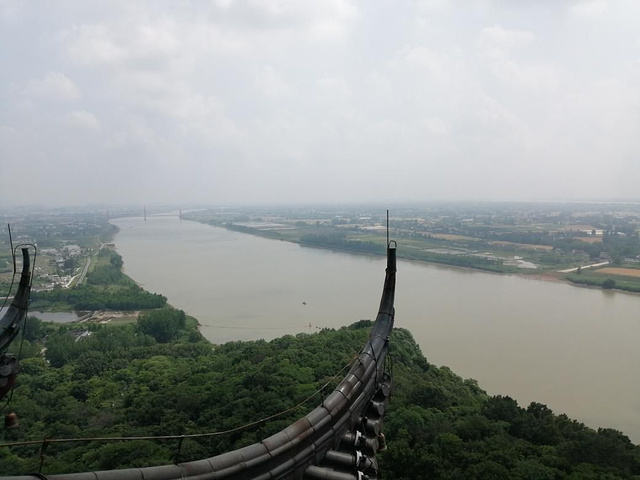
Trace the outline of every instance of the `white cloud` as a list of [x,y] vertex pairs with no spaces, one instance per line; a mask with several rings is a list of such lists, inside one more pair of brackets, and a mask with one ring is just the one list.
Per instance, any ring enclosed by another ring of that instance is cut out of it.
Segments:
[[326,73],[316,82],[316,87],[320,95],[326,99],[331,99],[338,102],[346,102],[351,96],[351,88],[348,83],[342,75],[330,75]]
[[68,54],[72,60],[87,66],[103,66],[111,68],[126,67],[140,69],[157,69],[163,67],[171,57],[177,54],[179,45],[176,39],[176,25],[171,20],[160,20],[153,24],[138,22],[124,22],[116,26],[101,24],[91,24],[72,27],[61,35],[61,39],[68,44]]
[[296,0],[234,0],[213,2],[219,13],[226,15],[218,21],[239,25],[245,28],[272,29],[322,29],[324,25],[341,25],[351,20],[356,15],[357,9],[354,2],[347,0],[311,0],[303,2]]
[[418,11],[428,14],[435,11],[439,11],[447,9],[451,7],[450,0],[414,0],[415,5]]
[[512,85],[516,85],[526,88],[554,90],[558,89],[559,79],[556,70],[551,64],[542,62],[531,62],[519,61],[515,59],[518,50],[532,45],[536,38],[534,34],[528,31],[505,29],[498,25],[482,29],[477,44],[480,49],[481,57],[495,78]]
[[257,90],[261,92],[268,97],[274,98],[281,97],[291,94],[292,89],[282,77],[282,76],[274,67],[267,65],[259,71],[254,81],[254,84]]
[[452,133],[449,125],[443,119],[435,117],[422,119],[421,123],[422,127],[430,134],[436,136],[448,136]]
[[495,77],[507,83],[533,89],[544,89],[554,91],[558,89],[559,79],[557,73],[554,67],[548,64],[520,64],[514,61],[507,59],[495,60],[489,64],[491,70]]
[[68,114],[68,118],[71,124],[78,127],[95,131],[101,130],[101,124],[97,117],[91,113],[86,111],[74,111]]
[[0,20],[8,23],[12,23],[17,21],[21,19],[23,15],[23,9],[22,2],[19,2],[11,0],[0,0]]
[[57,72],[48,72],[42,80],[33,79],[28,81],[24,89],[24,94],[34,98],[39,98],[65,100],[74,100],[80,98],[81,94],[79,88],[64,74]]
[[577,17],[585,17],[590,19],[603,17],[609,13],[609,0],[579,0],[578,2],[570,6],[569,9],[570,14]]
[[[0,81],[0,149],[14,161],[32,160],[49,195],[66,182],[59,164],[92,177],[97,169],[114,186],[125,170],[141,178],[135,192],[149,196],[199,195],[211,201],[322,201],[329,183],[337,200],[373,199],[377,188],[386,188],[389,161],[393,158],[395,193],[405,199],[450,198],[458,193],[477,198],[503,198],[521,193],[504,185],[522,185],[522,194],[569,196],[568,175],[587,190],[607,194],[591,166],[606,156],[608,170],[622,173],[640,152],[637,140],[639,97],[636,41],[631,2],[538,2],[421,0],[408,2],[329,0],[218,0],[180,3],[178,7],[152,1],[121,2],[112,8],[81,2],[62,14],[51,4],[20,3],[20,14],[0,32],[0,41],[22,43],[24,55],[9,56]],[[631,175],[619,173],[621,195],[637,196]],[[582,19],[609,12],[596,28]],[[95,200],[114,198],[114,190],[95,191]],[[43,99],[74,100],[73,108]],[[540,182],[522,182],[523,174]]]
[[422,72],[421,76],[425,74],[437,81],[444,82],[451,81],[453,76],[457,74],[459,69],[455,64],[449,54],[435,51],[419,46],[405,46],[401,52],[402,61],[414,72]]
[[505,29],[498,25],[493,25],[495,26],[483,28],[480,35],[479,44],[481,47],[490,48],[498,48],[506,50],[510,50],[529,45],[534,41],[535,37],[533,33],[529,31]]

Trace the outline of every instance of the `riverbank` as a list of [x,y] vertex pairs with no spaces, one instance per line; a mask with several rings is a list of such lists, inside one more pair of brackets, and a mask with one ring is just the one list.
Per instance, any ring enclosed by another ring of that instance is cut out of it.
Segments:
[[[451,254],[433,254],[410,244],[404,246],[409,248],[398,249],[398,258],[429,264],[493,273],[516,276],[577,286],[622,291],[629,293],[640,293],[640,276],[619,278],[619,276],[609,274],[605,276],[599,274],[597,268],[609,265],[609,261],[557,270],[557,266],[549,267],[539,273],[529,269],[525,270],[511,265],[500,264],[496,257],[481,256],[476,258]],[[311,234],[295,236],[288,227],[285,233],[277,228],[267,229],[252,228],[247,226],[192,219],[196,222],[232,231],[274,240],[287,241],[301,246],[351,254],[380,257],[385,255],[384,246],[387,240],[373,238],[374,241],[351,241],[324,235]],[[586,275],[584,271],[588,269],[591,275]]]
[[[380,256],[386,256],[386,239],[380,236],[367,236],[362,239],[349,239],[340,232],[325,232],[317,233],[315,229],[297,231],[287,228],[282,230],[276,229],[262,229],[233,224],[224,224],[194,220],[211,226],[224,228],[228,230],[257,236],[270,239],[286,241],[303,246],[357,254]],[[469,256],[443,253],[439,253],[437,249],[429,250],[412,244],[411,240],[402,238],[403,246],[408,247],[398,252],[398,258],[420,261],[426,263],[459,267],[466,267],[481,271],[496,273],[516,273],[519,269],[513,266],[503,264],[496,258],[486,255]]]

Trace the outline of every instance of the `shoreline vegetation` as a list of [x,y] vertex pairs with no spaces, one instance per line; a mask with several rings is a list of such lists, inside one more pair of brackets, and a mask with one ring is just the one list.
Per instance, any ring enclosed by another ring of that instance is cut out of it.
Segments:
[[[277,230],[262,230],[234,224],[220,224],[212,222],[200,222],[214,226],[225,228],[229,230],[270,239],[286,241],[303,246],[359,254],[379,256],[384,256],[384,240],[351,240],[340,234],[320,234],[312,233],[303,235],[298,238],[280,235]],[[421,262],[457,267],[468,268],[495,273],[517,273],[516,269],[511,267],[503,267],[493,260],[482,258],[459,257],[445,254],[435,254],[421,255],[417,252],[413,253],[405,252],[398,252],[398,257],[408,260],[423,261]]]
[[[640,293],[640,264],[618,270],[629,270],[634,275],[600,273],[604,268],[590,269],[577,265],[574,272],[567,273],[552,269],[527,271],[511,265],[506,265],[499,260],[485,256],[476,257],[453,254],[420,251],[420,247],[405,244],[405,248],[398,252],[398,258],[429,264],[458,268],[469,269],[491,273],[513,275],[545,281],[562,282],[573,286],[623,291],[629,293]],[[363,255],[384,256],[383,248],[386,241],[381,237],[372,237],[368,240],[350,239],[343,232],[319,233],[305,233],[297,235],[290,230],[269,229],[265,230],[227,222],[199,219],[197,217],[190,220],[216,227],[269,239],[285,241],[307,247]]]

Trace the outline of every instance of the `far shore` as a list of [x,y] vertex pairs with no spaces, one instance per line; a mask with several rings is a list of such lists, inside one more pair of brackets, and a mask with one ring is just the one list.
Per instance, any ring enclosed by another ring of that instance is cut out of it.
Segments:
[[[602,290],[601,286],[588,285],[575,283],[564,277],[564,273],[569,273],[578,271],[578,269],[590,269],[593,267],[603,266],[611,262],[599,262],[599,263],[575,267],[560,271],[552,270],[536,273],[528,273],[516,271],[510,272],[499,272],[471,266],[454,265],[421,259],[405,258],[399,251],[398,258],[407,261],[466,271],[472,271],[500,275],[515,275],[519,277],[551,282],[568,284],[575,287],[579,287]],[[272,240],[284,241],[302,246],[303,247],[314,248],[344,253],[374,257],[384,257],[383,253],[378,254],[374,253],[335,247],[327,244],[327,246],[304,243],[294,240],[274,238],[268,235],[261,235],[259,231],[238,231],[232,230],[237,233],[242,233]],[[609,290],[636,295],[640,293],[617,288]],[[209,223],[192,220],[216,228],[226,228],[222,226],[214,225]]]

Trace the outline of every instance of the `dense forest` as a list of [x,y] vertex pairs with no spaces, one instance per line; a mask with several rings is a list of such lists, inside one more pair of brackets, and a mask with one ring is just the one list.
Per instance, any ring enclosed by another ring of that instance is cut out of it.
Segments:
[[[253,443],[279,430],[317,406],[367,340],[372,323],[364,320],[349,327],[279,338],[272,341],[233,342],[214,346],[200,336],[195,323],[178,310],[165,308],[142,315],[137,324],[115,326],[93,325],[84,333],[76,327],[46,324],[30,317],[23,349],[22,371],[10,408],[19,415],[21,428],[4,432],[4,442],[78,437],[149,436],[226,431],[291,408],[329,382],[329,387],[303,406],[282,417],[228,434],[207,436],[200,439],[114,442],[95,441],[52,444],[42,453],[39,445],[0,447],[0,473],[19,474],[41,470],[46,474],[170,463],[206,457]],[[535,402],[523,409],[511,397],[489,396],[472,380],[463,380],[445,367],[437,367],[427,362],[408,330],[395,329],[390,344],[394,382],[390,411],[384,419],[389,450],[379,454],[384,479],[605,479],[636,478],[640,473],[640,448],[618,431],[607,429],[592,430]]]

